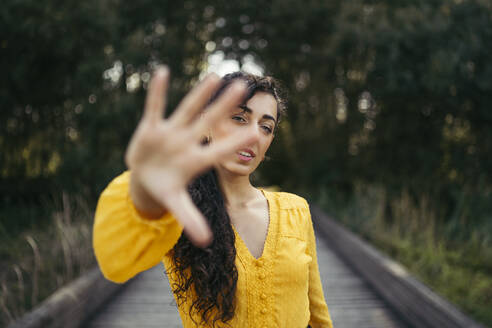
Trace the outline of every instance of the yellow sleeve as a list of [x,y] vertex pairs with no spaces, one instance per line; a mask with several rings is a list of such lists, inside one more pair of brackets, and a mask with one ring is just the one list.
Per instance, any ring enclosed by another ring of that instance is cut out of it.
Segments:
[[312,258],[309,269],[309,287],[308,291],[310,312],[310,318],[309,325],[313,328],[333,328],[331,317],[324,297],[324,294],[319,271],[316,247],[316,242],[312,220],[308,204],[306,203],[307,218],[306,223],[307,227],[306,229],[307,233],[308,249],[309,254]]
[[154,220],[147,218],[135,208],[129,194],[129,187],[130,171],[125,171],[111,182],[100,195],[96,209],[93,230],[93,245],[96,258],[103,275],[109,280],[119,283],[123,283],[137,274],[158,264],[169,250],[173,247],[181,235],[183,228],[170,212],[165,213],[161,218]]

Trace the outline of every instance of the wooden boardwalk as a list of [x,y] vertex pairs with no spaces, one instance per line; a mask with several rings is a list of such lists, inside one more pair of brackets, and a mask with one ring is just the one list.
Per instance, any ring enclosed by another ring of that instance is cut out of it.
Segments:
[[[317,234],[317,246],[319,267],[326,299],[335,328],[375,328],[406,327],[393,313],[368,285],[349,268],[327,245]],[[125,328],[130,327],[153,328],[175,328],[182,327],[176,306],[165,274],[163,264],[159,265],[141,274],[135,278],[105,307],[91,320],[87,324],[84,328]]]

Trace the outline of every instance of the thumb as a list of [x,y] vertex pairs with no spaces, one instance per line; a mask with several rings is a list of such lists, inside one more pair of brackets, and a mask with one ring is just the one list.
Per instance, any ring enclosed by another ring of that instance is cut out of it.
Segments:
[[212,242],[213,238],[212,232],[205,218],[195,205],[192,200],[189,194],[186,190],[182,190],[165,198],[165,206],[175,217],[182,225],[186,234],[194,245],[198,247],[207,247]]

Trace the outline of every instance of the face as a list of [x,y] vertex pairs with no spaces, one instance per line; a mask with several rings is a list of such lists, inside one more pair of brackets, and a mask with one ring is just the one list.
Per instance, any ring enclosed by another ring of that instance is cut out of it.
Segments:
[[274,130],[277,118],[277,104],[275,99],[271,94],[264,92],[257,92],[245,105],[230,110],[229,114],[217,123],[211,131],[212,138],[212,142],[220,140],[229,136],[239,129],[247,134],[252,134],[256,136],[255,141],[245,146],[229,156],[223,158],[219,163],[217,168],[226,170],[233,174],[244,175],[249,175],[256,169],[263,159],[265,154],[274,138]]

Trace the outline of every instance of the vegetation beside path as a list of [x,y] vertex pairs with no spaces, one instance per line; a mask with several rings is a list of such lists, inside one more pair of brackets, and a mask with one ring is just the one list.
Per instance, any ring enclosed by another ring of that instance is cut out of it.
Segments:
[[92,232],[93,212],[92,208],[83,197],[70,195],[64,193],[50,201],[46,199],[42,210],[33,204],[31,209],[25,207],[11,208],[1,208],[0,217],[25,215],[33,210],[51,216],[47,219],[41,220],[43,224],[36,225],[16,235],[9,235],[3,226],[1,231],[0,258],[0,326],[5,327],[10,323],[39,304],[58,289],[64,285],[75,279],[95,265],[95,259],[92,247]]
[[[319,201],[323,208],[350,229],[360,235],[384,253],[407,268],[409,272],[447,300],[454,304],[466,314],[485,325],[492,327],[492,245],[491,235],[492,223],[485,215],[474,224],[467,224],[467,217],[473,212],[473,208],[463,194],[463,203],[448,220],[444,219],[429,196],[421,195],[416,202],[407,191],[390,198],[384,188],[379,187],[359,185],[351,199],[337,203],[333,201],[336,197],[333,193],[323,192],[318,195]],[[468,229],[457,229],[465,225]]]

